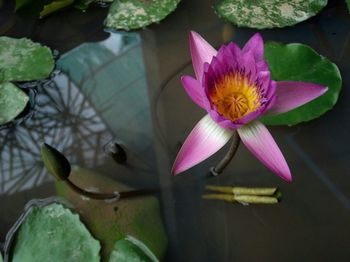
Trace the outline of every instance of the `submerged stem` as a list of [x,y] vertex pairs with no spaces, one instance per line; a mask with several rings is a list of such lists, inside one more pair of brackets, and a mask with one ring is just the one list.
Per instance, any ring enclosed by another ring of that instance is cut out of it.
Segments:
[[236,153],[240,143],[240,138],[237,132],[238,131],[235,131],[232,137],[231,145],[230,146],[229,150],[224,157],[216,166],[211,168],[210,171],[210,173],[214,176],[216,176],[222,173],[231,160],[232,160]]
[[122,192],[106,193],[101,193],[86,191],[87,190],[81,188],[76,185],[71,181],[67,179],[63,181],[75,192],[86,197],[99,200],[109,200],[127,198],[140,196],[151,195],[155,194],[159,191],[155,190],[134,190]]

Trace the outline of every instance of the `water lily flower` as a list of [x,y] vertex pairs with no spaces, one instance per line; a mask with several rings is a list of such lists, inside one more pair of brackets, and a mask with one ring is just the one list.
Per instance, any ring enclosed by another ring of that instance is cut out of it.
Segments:
[[190,32],[190,50],[196,79],[190,76],[182,76],[181,81],[187,93],[196,104],[208,112],[196,125],[184,143],[177,156],[172,169],[172,174],[176,175],[194,166],[214,154],[229,141],[234,132],[238,132],[241,140],[245,145],[264,165],[289,183],[292,179],[290,170],[279,148],[266,127],[257,119],[264,114],[278,114],[286,112],[298,107],[318,97],[327,91],[327,87],[312,83],[283,81],[278,82],[271,79],[268,63],[264,59],[264,43],[260,33],[256,33],[241,50],[235,43],[224,45],[217,51],[196,32]]

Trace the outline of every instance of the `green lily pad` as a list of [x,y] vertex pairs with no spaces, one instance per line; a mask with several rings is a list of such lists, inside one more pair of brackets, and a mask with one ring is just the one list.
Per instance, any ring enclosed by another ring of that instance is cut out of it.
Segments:
[[68,209],[59,204],[54,203],[44,206],[36,206],[32,207],[22,223],[17,234],[11,262],[27,262],[50,261],[57,261],[96,262],[100,261],[100,245],[98,241],[94,239],[84,225],[80,221],[78,215],[74,214]]
[[109,262],[155,262],[159,261],[149,248],[143,243],[134,237],[129,236],[125,238],[118,241],[115,246],[112,252],[110,257]]
[[54,68],[54,61],[52,53],[49,48],[33,42],[31,40],[24,38],[18,39],[7,37],[0,37],[0,71],[2,75],[3,81],[29,81],[43,79],[48,77]]
[[317,14],[321,9],[327,5],[327,0],[273,0],[275,1],[267,0],[223,0],[214,6],[216,11],[219,16],[239,26],[262,29],[265,28],[269,28],[291,26],[307,19]]
[[328,87],[328,91],[320,97],[302,106],[288,112],[274,116],[267,116],[260,118],[264,123],[270,125],[294,125],[303,122],[309,121],[319,117],[331,109],[337,102],[341,88],[342,82],[340,72],[337,66],[329,60],[321,56],[314,50],[308,46],[303,44],[284,44],[271,42],[265,44],[265,58],[269,64],[273,80],[280,81],[288,80],[293,81],[300,81],[317,83]]
[[19,88],[15,85],[9,82],[0,83],[0,125],[11,121],[17,117],[24,109],[29,101],[29,97]]
[[175,10],[180,0],[116,0],[111,6],[106,21],[106,27],[114,29],[125,29],[123,30],[137,29],[148,26],[153,23],[158,22],[165,18],[170,13]]

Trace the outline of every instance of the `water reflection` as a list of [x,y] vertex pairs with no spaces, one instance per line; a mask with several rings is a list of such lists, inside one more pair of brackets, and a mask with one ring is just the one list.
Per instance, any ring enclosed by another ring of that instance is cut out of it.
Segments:
[[51,80],[37,85],[37,91],[35,111],[33,116],[22,124],[0,131],[0,141],[2,141],[0,149],[1,172],[0,181],[0,194],[9,194],[39,186],[50,179],[43,167],[40,155],[40,144],[44,141],[57,148],[67,156],[71,162],[85,167],[94,168],[101,167],[112,158],[104,154],[104,146],[113,141],[123,144],[130,156],[130,163],[121,169],[124,173],[127,169],[137,169],[148,173],[153,158],[149,107],[139,36],[135,34],[118,34],[112,33],[110,38],[99,43],[90,43],[82,45],[61,57],[58,62],[58,66],[62,71]]

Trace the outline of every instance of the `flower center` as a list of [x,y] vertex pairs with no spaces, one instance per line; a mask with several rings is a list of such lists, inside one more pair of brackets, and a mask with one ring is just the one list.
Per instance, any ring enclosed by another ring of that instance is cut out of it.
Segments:
[[214,87],[210,89],[209,94],[210,99],[213,105],[215,105],[217,110],[219,114],[232,121],[237,120],[258,109],[261,104],[259,91],[256,85],[250,81],[248,77],[239,73],[231,73],[220,78],[215,84]]

